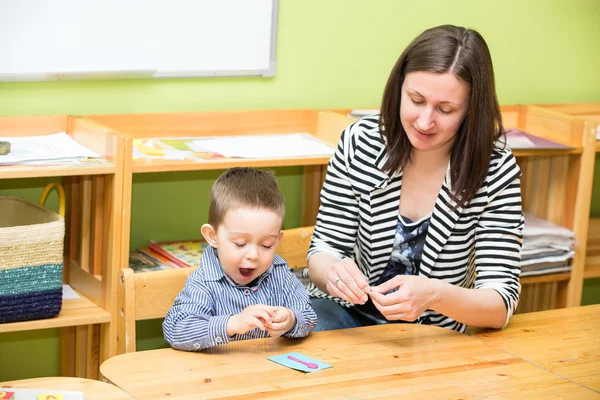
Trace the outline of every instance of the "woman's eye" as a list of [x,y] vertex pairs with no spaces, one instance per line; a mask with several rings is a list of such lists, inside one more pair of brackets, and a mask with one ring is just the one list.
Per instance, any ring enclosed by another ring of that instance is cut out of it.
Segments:
[[439,111],[444,114],[448,114],[452,113],[452,110],[448,110],[440,109]]
[[420,100],[411,99],[414,104],[416,105],[420,105],[424,104],[424,101]]

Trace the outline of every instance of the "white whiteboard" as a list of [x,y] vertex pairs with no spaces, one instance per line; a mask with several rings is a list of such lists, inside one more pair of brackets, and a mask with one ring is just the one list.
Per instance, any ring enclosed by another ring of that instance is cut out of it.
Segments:
[[191,77],[256,75],[272,77],[275,73],[275,58],[278,0],[0,0],[0,81],[31,81]]

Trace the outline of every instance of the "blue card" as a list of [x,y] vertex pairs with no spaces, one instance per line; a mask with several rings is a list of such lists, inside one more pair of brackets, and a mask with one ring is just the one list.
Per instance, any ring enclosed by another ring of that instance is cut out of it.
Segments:
[[305,372],[312,372],[332,367],[331,365],[322,362],[311,358],[302,354],[296,352],[293,352],[275,356],[267,358],[286,367]]

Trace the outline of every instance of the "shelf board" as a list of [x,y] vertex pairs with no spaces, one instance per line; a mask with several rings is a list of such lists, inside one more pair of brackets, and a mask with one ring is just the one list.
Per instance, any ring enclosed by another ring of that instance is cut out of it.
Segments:
[[582,147],[575,147],[577,148],[561,149],[513,149],[512,152],[515,157],[532,157],[555,156],[577,154],[582,154]]
[[106,160],[104,163],[77,164],[35,165],[20,165],[0,166],[0,179],[29,178],[63,176],[103,175],[116,173],[116,166]]
[[522,285],[553,282],[561,281],[565,281],[570,279],[570,272],[566,272],[564,273],[560,273],[543,275],[522,277],[520,281]]
[[600,277],[600,257],[596,256],[597,257],[590,257],[586,258],[586,260],[584,272],[584,278],[596,278]]
[[331,157],[327,156],[325,157],[297,157],[281,158],[259,159],[235,158],[230,158],[211,160],[193,161],[189,160],[139,159],[133,160],[132,169],[134,173],[165,172],[178,171],[209,170],[226,169],[237,166],[252,167],[279,167],[296,166],[319,165],[326,165]]
[[109,322],[111,318],[110,313],[97,305],[78,292],[74,291],[80,296],[78,299],[71,299],[63,300],[62,309],[58,316],[53,318],[27,321],[8,323],[0,323],[0,333],[41,329],[57,328],[96,324]]

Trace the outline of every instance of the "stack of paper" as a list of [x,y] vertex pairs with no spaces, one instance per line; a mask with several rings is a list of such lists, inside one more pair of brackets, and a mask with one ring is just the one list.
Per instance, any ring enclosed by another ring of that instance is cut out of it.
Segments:
[[352,109],[348,115],[350,117],[358,119],[362,118],[369,115],[379,114],[380,113],[380,109]]
[[101,155],[90,150],[79,144],[71,137],[64,132],[54,134],[39,136],[11,137],[0,137],[1,141],[9,142],[12,148],[8,154],[0,156],[0,165],[17,164],[56,164],[75,163],[88,158],[100,158]]
[[294,133],[288,134],[251,135],[224,137],[206,138],[194,140],[189,146],[198,152],[205,152],[218,153],[225,157],[252,158],[272,158],[295,157],[330,156],[333,154],[335,149],[317,138],[307,133]]
[[521,255],[521,277],[566,272],[571,271],[571,261],[574,255],[574,250],[575,240],[574,233],[570,230],[528,213],[524,213],[525,219],[525,224],[523,232],[523,245]]

